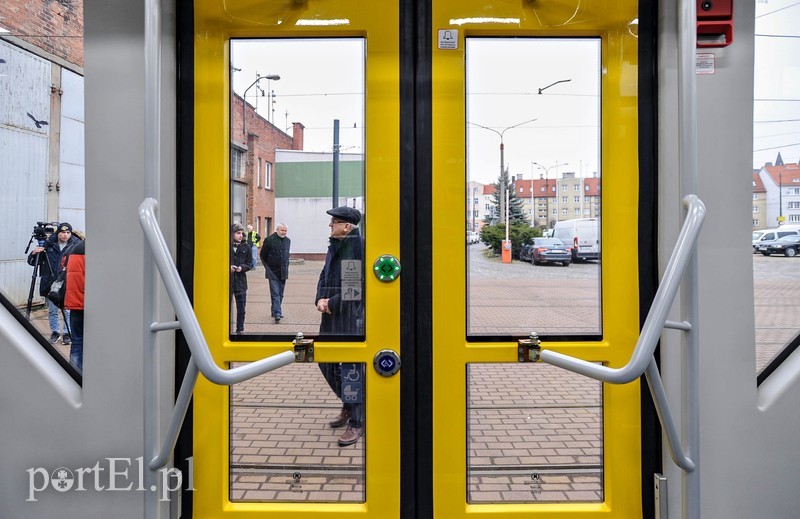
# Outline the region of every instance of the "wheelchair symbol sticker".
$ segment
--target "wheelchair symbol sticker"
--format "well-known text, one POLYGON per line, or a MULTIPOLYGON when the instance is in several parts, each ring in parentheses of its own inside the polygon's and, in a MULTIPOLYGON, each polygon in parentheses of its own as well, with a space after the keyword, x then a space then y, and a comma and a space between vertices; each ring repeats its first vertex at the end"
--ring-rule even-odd
POLYGON ((343 363, 341 366, 341 398, 344 403, 353 404, 358 404, 363 403, 363 365, 356 363, 343 363))

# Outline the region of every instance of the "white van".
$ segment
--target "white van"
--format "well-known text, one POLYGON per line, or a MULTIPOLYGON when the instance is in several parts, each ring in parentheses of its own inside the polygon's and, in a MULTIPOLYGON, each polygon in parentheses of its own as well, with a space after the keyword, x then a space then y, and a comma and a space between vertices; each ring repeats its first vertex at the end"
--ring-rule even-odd
POLYGON ((587 218, 583 219, 576 219, 557 222, 554 227, 553 237, 557 238, 564 242, 567 246, 572 247, 572 253, 573 261, 593 259, 595 260, 599 259, 600 250, 599 237, 599 219, 595 218, 587 218))
POLYGON ((800 234, 798 227, 791 225, 793 226, 786 226, 778 228, 769 229, 765 229, 758 231, 753 231, 753 253, 760 252, 759 248, 767 246, 784 236, 800 234), (756 232, 761 232, 760 236, 756 237, 756 232))

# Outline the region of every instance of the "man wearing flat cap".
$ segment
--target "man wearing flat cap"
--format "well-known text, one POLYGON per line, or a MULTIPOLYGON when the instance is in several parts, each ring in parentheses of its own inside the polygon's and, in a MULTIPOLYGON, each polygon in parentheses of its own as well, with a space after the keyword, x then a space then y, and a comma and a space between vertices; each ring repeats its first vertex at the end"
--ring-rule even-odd
POLYGON ((61 338, 63 344, 67 345, 71 343, 70 334, 68 330, 68 323, 70 314, 69 310, 65 310, 65 320, 63 324, 63 336, 62 332, 62 320, 59 315, 59 308, 46 297, 51 287, 62 267, 62 257, 67 249, 81 240, 72 233, 72 225, 66 222, 61 222, 56 228, 55 232, 48 237, 43 247, 35 247, 28 257, 28 265, 34 265, 39 258, 38 254, 44 252, 45 258, 41 264, 40 294, 47 300, 49 325, 51 330, 49 342, 54 344, 61 338))
MULTIPOLYGON (((316 307, 321 314, 320 335, 327 334, 362 335, 364 331, 363 283, 363 239, 358 228, 362 214, 356 209, 344 206, 331 209, 326 212, 330 215, 330 241, 324 266, 318 282, 315 300, 316 307), (354 273, 360 278, 353 283, 352 277, 354 273), (348 280, 347 286, 343 288, 343 277, 348 280)), ((356 443, 364 431, 364 410, 363 403, 348 403, 344 402, 339 416, 328 424, 331 428, 337 428, 347 425, 347 429, 337 442, 342 447, 356 443)), ((342 400, 342 365, 338 363, 320 363, 319 366, 327 382, 338 397, 342 400)), ((357 380, 363 381, 363 367, 359 363, 353 374, 357 380)))

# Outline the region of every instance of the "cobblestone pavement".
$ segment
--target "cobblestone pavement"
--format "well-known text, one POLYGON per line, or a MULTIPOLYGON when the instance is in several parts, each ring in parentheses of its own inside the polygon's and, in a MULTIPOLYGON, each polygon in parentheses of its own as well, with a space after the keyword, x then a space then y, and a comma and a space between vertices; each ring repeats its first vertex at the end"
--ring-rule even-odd
MULTIPOLYGON (((472 502, 597 501, 603 500, 603 473, 601 384, 545 365, 487 364, 470 366, 468 374, 468 500, 472 502)), ((329 428, 326 423, 338 414, 340 404, 322 378, 316 365, 293 365, 236 386, 231 391, 231 500, 257 501, 364 502, 364 463, 366 434, 353 446, 341 448, 335 443, 342 430, 329 428)), ((472 334, 527 334, 532 327, 541 333, 596 334, 599 329, 597 263, 575 264, 569 267, 539 266, 518 262, 503 266, 479 245, 469 246, 470 278, 468 308, 472 334)), ((757 370, 761 370, 800 329, 800 259, 753 255, 754 264, 757 370)), ((270 318, 268 286, 261 266, 249 275, 246 333, 271 334, 317 333, 319 317, 312 300, 322 262, 292 264, 283 309, 285 318, 277 325, 270 318)), ((30 319, 45 336, 49 336, 46 309, 36 309, 30 319)), ((67 358, 69 347, 58 342, 56 349, 67 358)))

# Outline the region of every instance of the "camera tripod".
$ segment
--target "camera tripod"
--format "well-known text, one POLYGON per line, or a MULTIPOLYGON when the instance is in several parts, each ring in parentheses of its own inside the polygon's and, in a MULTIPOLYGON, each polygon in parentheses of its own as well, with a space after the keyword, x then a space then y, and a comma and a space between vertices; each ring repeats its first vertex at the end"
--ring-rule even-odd
MULTIPOLYGON (((26 319, 30 320, 30 316, 34 291, 37 277, 40 275, 41 267, 44 261, 46 261, 46 253, 43 251, 36 255, 36 258, 34 264, 26 307, 26 319)), ((25 250, 25 254, 27 255, 34 240, 34 236, 32 236, 25 250)), ((37 240, 38 246, 43 247, 45 242, 42 240, 37 240)))

